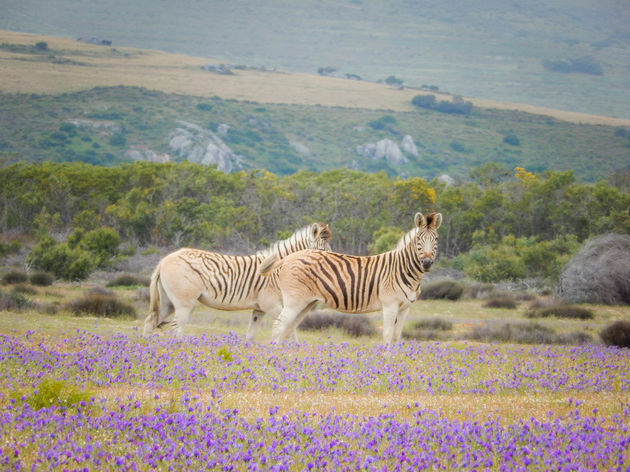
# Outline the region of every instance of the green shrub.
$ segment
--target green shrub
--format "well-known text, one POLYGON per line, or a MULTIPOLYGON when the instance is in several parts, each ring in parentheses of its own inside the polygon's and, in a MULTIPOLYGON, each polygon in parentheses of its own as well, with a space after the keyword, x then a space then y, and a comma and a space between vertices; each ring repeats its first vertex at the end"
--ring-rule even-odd
POLYGON ((116 318, 133 318, 135 315, 135 310, 132 306, 120 301, 116 296, 91 293, 81 298, 73 301, 68 304, 68 309, 74 314, 78 316, 83 315, 92 315, 97 317, 116 318))
POLYGON ((630 321, 624 321, 620 320, 613 323, 604 328, 600 333, 600 337, 603 343, 609 346, 616 346, 626 348, 630 348, 630 321))
POLYGON ((29 276, 29 280, 31 284, 39 286, 49 286, 53 284, 54 280, 54 276, 47 272, 43 272, 39 271, 34 273, 29 276))
POLYGON ((228 350, 227 346, 222 346, 217 352, 217 354, 223 361, 228 362, 232 362, 233 360, 233 356, 229 349, 228 350))
POLYGON ((27 261, 36 267, 45 271, 53 273, 56 277, 66 280, 81 280, 87 278, 96 267, 95 257, 88 252, 79 248, 71 248, 67 243, 59 243, 49 236, 44 236, 36 246, 32 250, 27 257, 27 261))
POLYGON ((80 243, 80 247, 93 255, 96 259, 96 263, 97 267, 107 267, 112 259, 118 254, 118 247, 120 243, 120 236, 113 228, 102 227, 86 232, 82 237, 80 243))
POLYGON ((6 285, 13 284, 24 283, 28 281, 28 277, 24 272, 16 271, 11 271, 4 275, 2 279, 2 283, 6 285))
POLYGON ((520 146, 520 141, 518 137, 514 134, 510 133, 504 137, 503 142, 509 145, 514 146, 520 146))
POLYGON ((107 287, 126 287, 145 286, 149 286, 149 280, 143 277, 141 277, 131 274, 121 274, 111 281, 107 283, 107 287))
POLYGON ((24 401, 34 410, 39 410, 43 408, 57 407, 64 410, 76 406, 83 401, 86 405, 90 403, 91 395, 87 392, 77 390, 76 387, 59 380, 49 379, 44 379, 39 384, 34 392, 26 397, 24 401))
POLYGON ((15 292, 8 292, 0 291, 0 311, 19 310, 23 309, 28 308, 32 306, 32 302, 26 297, 23 294, 15 292))
POLYGON ((458 300, 462 296, 464 289, 462 284, 456 281, 448 279, 441 280, 427 283, 421 290, 420 297, 422 299, 439 299, 458 300))

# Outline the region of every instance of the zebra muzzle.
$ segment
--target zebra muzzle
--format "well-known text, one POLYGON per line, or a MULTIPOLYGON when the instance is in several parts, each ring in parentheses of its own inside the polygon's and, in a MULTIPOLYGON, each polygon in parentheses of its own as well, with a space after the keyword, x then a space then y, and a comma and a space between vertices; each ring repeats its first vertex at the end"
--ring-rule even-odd
POLYGON ((433 263, 433 259, 431 258, 423 258, 421 261, 422 266, 424 271, 429 271, 433 263))

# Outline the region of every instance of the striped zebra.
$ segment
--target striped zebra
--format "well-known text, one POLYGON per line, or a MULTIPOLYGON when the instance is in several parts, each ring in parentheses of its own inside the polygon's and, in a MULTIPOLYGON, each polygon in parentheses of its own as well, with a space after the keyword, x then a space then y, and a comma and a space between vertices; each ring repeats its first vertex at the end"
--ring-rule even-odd
POLYGON ((442 215, 436 212, 425 216, 418 212, 415 216, 415 227, 404 236, 394 250, 374 256, 355 256, 315 250, 305 250, 292 254, 281 260, 272 255, 261 264, 260 269, 262 275, 277 275, 277 283, 282 295, 283 309, 272 325, 272 342, 284 342, 315 304, 321 301, 332 308, 349 313, 361 313, 383 309, 383 339, 387 346, 400 341, 404 322, 411 304, 419 297, 421 280, 425 272, 429 271, 436 257, 438 235, 437 231, 442 221, 442 215))
POLYGON ((258 330, 262 317, 269 312, 278 314, 282 307, 280 294, 275 283, 275 278, 262 277, 257 270, 263 260, 273 254, 282 259, 291 253, 308 248, 323 250, 330 250, 329 241, 332 233, 325 223, 314 223, 297 231, 287 239, 276 242, 268 248, 249 256, 233 256, 184 247, 164 257, 157 265, 152 275, 150 285, 150 310, 144 322, 143 335, 149 335, 155 328, 169 323, 178 336, 182 336, 184 326, 194 306, 199 302, 212 308, 224 310, 238 310, 253 309, 247 332, 247 339, 252 339, 258 330), (171 321, 166 320, 173 311, 174 315, 171 321))

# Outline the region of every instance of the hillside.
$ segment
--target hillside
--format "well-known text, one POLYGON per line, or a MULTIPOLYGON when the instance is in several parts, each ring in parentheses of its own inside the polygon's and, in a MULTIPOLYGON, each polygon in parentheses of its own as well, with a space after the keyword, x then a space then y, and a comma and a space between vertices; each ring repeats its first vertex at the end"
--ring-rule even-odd
POLYGON ((304 0, 299 2, 246 0, 201 2, 196 0, 164 2, 110 0, 106 3, 71 0, 6 0, 0 4, 0 28, 66 37, 93 36, 113 41, 114 47, 131 46, 216 59, 223 62, 314 74, 320 68, 330 67, 340 74, 352 74, 372 82, 395 76, 410 86, 430 85, 446 91, 466 96, 520 103, 592 114, 630 118, 630 76, 627 68, 630 43, 630 10, 623 1, 553 0, 524 2, 447 0, 436 2, 401 0, 304 0), (590 66, 570 69, 548 66, 555 63, 561 65, 581 63, 590 66))
MULTIPOLYGON (((465 98, 474 105, 469 115, 443 113, 411 105, 412 98, 422 92, 405 88, 401 90, 375 83, 249 68, 232 70, 230 74, 212 73, 201 68, 208 62, 199 58, 138 49, 97 46, 72 40, 0 31, 0 90, 3 94, 0 101, 0 148, 6 161, 27 160, 81 161, 105 165, 139 159, 178 161, 191 157, 173 146, 173 139, 194 131, 196 140, 229 148, 229 170, 264 168, 283 175, 303 168, 319 171, 344 166, 366 171, 386 170, 390 175, 433 177, 445 173, 455 177, 466 177, 471 168, 493 161, 508 167, 523 166, 532 171, 573 169, 578 178, 588 180, 603 178, 627 166, 629 151, 626 128, 630 121, 532 108, 517 111, 520 106, 465 98), (401 147, 404 136, 410 136, 418 152, 402 151, 402 158, 395 162, 358 155, 357 150, 387 140, 401 147)), ((451 96, 435 94, 439 100, 452 100, 451 96)))

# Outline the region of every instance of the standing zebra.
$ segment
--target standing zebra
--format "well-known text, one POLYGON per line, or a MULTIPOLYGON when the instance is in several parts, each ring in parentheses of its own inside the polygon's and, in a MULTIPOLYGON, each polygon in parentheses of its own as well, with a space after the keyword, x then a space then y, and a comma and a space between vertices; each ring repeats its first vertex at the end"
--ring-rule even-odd
POLYGON ((259 263, 272 254, 282 258, 293 252, 309 248, 324 250, 330 250, 329 241, 331 233, 327 225, 323 223, 314 223, 297 231, 288 239, 276 242, 271 247, 248 256, 229 256, 197 249, 184 248, 167 255, 158 263, 151 277, 150 290, 150 311, 145 320, 143 334, 146 336, 159 326, 166 323, 166 319, 174 309, 174 315, 171 325, 178 336, 182 336, 182 329, 197 301, 212 308, 224 310, 236 310, 253 309, 247 332, 247 339, 252 339, 257 331, 263 316, 268 312, 279 313, 282 307, 280 294, 277 288, 275 278, 262 277, 258 271, 259 263))
POLYGON ((383 339, 387 346, 400 341, 402 333, 402 327, 410 306, 419 297, 421 277, 432 267, 437 251, 438 229, 442 221, 441 213, 433 213, 425 216, 418 212, 415 216, 415 227, 405 235, 392 251, 373 256, 355 256, 315 250, 300 251, 280 260, 272 255, 261 264, 260 269, 262 275, 278 275, 277 283, 282 295, 283 309, 272 325, 272 342, 284 342, 315 304, 320 301, 331 307, 344 312, 355 313, 383 310, 383 339))

